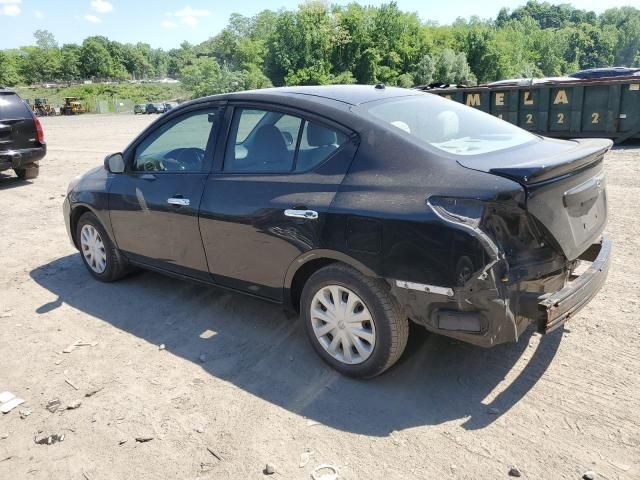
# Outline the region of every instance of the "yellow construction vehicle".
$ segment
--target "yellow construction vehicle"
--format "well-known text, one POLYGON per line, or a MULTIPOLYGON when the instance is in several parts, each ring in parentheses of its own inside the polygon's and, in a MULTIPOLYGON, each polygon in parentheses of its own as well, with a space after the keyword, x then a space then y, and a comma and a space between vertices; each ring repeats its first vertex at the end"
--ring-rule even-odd
POLYGON ((36 98, 34 101, 33 112, 38 116, 51 116, 56 115, 55 109, 49 104, 47 99, 43 98, 36 98))
POLYGON ((30 99, 24 99, 24 101, 30 110, 35 114, 35 107, 30 101, 30 99))
POLYGON ((63 106, 60 109, 60 113, 63 115, 72 115, 84 113, 85 109, 81 102, 77 100, 77 97, 65 97, 63 106))

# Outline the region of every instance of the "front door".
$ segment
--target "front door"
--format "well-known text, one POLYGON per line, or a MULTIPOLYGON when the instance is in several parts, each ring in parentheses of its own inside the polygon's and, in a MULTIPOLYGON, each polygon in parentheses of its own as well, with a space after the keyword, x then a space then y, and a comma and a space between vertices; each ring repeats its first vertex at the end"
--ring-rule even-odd
POLYGON ((260 108, 236 107, 233 113, 222 164, 217 171, 208 177, 200 210, 200 227, 209 267, 216 283, 276 300, 282 300, 284 278, 287 268, 301 253, 322 246, 321 232, 330 206, 354 155, 357 145, 356 137, 339 127, 316 119, 308 120, 294 113, 260 108))
POLYGON ((130 259, 151 266, 199 278, 209 278, 208 270, 198 224, 198 212, 208 173, 210 169, 220 110, 214 107, 189 111, 173 118, 153 130, 135 146, 134 152, 129 153, 127 172, 115 176, 109 192, 109 209, 114 236, 119 249, 130 259))

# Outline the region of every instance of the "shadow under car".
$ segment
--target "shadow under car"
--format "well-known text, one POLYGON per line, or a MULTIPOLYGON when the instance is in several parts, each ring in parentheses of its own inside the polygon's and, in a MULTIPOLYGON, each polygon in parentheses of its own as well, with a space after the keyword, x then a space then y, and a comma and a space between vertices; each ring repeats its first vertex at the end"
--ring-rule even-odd
POLYGON ((400 362, 382 376, 366 381, 356 380, 342 376, 324 364, 315 354, 298 319, 284 313, 281 307, 238 294, 149 272, 132 275, 119 282, 106 284, 92 280, 77 253, 56 260, 31 271, 33 280, 57 296, 56 300, 39 307, 36 313, 45 314, 64 303, 153 344, 165 344, 167 351, 200 365, 203 370, 273 404, 337 429, 365 435, 385 436, 394 431, 466 418, 463 429, 481 429, 497 420, 527 394, 548 368, 560 345, 562 329, 543 338, 518 376, 488 404, 482 403, 512 369, 528 346, 532 328, 517 343, 503 344, 490 349, 484 349, 430 334, 413 324, 408 347, 400 362), (207 355, 204 363, 199 360, 202 354, 207 355))

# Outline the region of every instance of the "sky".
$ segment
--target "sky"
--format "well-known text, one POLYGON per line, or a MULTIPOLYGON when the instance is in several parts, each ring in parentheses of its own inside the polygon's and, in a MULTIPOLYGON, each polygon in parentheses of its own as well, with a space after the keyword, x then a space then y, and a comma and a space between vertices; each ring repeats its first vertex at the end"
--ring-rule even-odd
MULTIPOLYGON (((197 44, 216 34, 226 25, 230 15, 236 13, 251 16, 265 9, 295 9, 301 0, 207 0, 15 0, 0 0, 0 49, 15 48, 20 46, 34 44, 33 32, 38 29, 45 29, 52 32, 59 44, 70 43, 81 43, 84 38, 93 35, 101 35, 125 43, 143 42, 166 49, 177 47, 184 40, 197 44)), ((457 0, 453 1, 431 0, 396 0, 400 9, 417 12, 422 19, 448 24, 460 17, 478 16, 482 18, 494 18, 504 5, 512 9, 527 2, 516 0, 457 0)), ((600 13, 607 8, 634 4, 637 0, 560 0, 552 3, 570 3, 577 7, 600 13)), ((362 5, 379 5, 390 0, 359 0, 362 5)), ((346 4, 351 0, 337 0, 329 3, 346 4)))

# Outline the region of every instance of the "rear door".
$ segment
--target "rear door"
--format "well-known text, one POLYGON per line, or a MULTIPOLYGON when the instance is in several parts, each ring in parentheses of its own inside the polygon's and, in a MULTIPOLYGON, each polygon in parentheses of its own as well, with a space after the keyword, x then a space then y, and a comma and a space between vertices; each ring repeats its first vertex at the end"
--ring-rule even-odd
POLYGON ((211 168, 213 150, 220 124, 221 106, 211 106, 204 108, 197 108, 173 116, 143 137, 128 155, 126 172, 114 176, 109 193, 109 205, 111 222, 117 244, 127 257, 143 264, 198 278, 210 279, 198 224, 198 212, 207 176, 211 168))
POLYGON ((333 198, 347 171, 357 148, 357 136, 327 120, 300 114, 294 110, 247 105, 237 105, 228 112, 229 127, 224 153, 220 155, 216 171, 208 177, 200 210, 200 228, 209 267, 216 283, 229 287, 276 300, 282 300, 282 289, 287 268, 302 252, 323 246, 322 231, 333 198))

